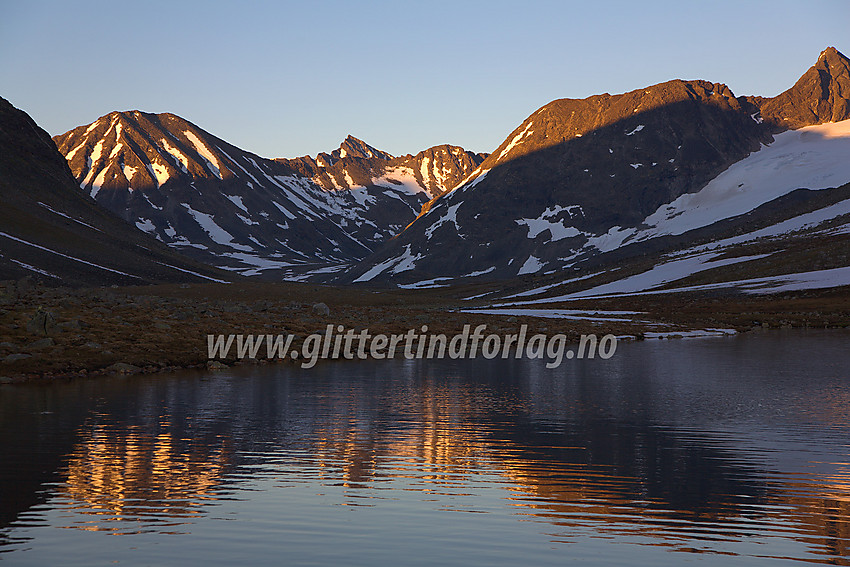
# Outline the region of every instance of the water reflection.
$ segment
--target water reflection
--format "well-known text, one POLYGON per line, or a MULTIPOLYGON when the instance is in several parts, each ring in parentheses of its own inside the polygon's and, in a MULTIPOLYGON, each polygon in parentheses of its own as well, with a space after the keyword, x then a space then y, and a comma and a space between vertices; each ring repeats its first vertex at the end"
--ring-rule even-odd
POLYGON ((81 440, 69 456, 67 466, 63 472, 66 478, 56 493, 57 498, 66 500, 65 508, 93 518, 76 522, 75 527, 92 531, 135 532, 134 524, 152 524, 147 529, 161 530, 183 524, 188 520, 202 514, 202 506, 219 496, 217 489, 232 461, 233 451, 225 437, 210 439, 197 439, 185 436, 187 432, 178 429, 168 416, 146 427, 137 425, 117 426, 108 415, 96 416, 82 428, 81 440))
MULTIPOLYGON (((554 373, 528 361, 409 362, 324 365, 309 373, 281 367, 248 369, 212 376, 122 378, 42 388, 2 390, 4 462, 0 472, 31 497, 1 501, 6 512, 0 550, 49 549, 50 540, 34 527, 45 526, 125 534, 182 534, 185 539, 223 517, 214 510, 227 504, 232 542, 247 534, 264 501, 285 494, 298 504, 299 526, 320 531, 328 520, 316 502, 380 512, 402 502, 423 540, 464 521, 447 512, 477 513, 488 518, 511 518, 516 554, 505 563, 521 561, 525 529, 551 542, 592 549, 604 542, 625 545, 631 563, 654 563, 639 553, 646 546, 685 552, 788 558, 850 565, 850 472, 846 335, 778 336, 630 344, 609 361, 588 361, 554 373), (30 452, 40 464, 60 461, 36 489, 21 480, 30 452), (818 355, 801 363, 791 348, 818 355), (50 436, 76 419, 71 434, 50 436)), ((495 542, 484 539, 473 544, 483 548, 495 542)))

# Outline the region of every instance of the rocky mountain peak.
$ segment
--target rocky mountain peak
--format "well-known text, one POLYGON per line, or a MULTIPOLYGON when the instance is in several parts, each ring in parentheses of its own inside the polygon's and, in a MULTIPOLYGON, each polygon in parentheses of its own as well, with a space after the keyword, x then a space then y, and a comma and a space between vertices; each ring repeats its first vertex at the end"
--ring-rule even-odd
POLYGON ((252 275, 267 271, 303 275, 317 265, 356 260, 370 253, 373 247, 394 235, 413 218, 428 197, 409 171, 393 172, 393 178, 373 180, 371 168, 388 164, 386 154, 349 135, 337 152, 348 154, 343 158, 322 154, 336 163, 319 165, 308 156, 294 160, 268 160, 232 145, 176 115, 127 111, 113 112, 54 139, 79 187, 99 204, 169 246, 202 261, 252 275))
MULTIPOLYGON (((14 279, 28 275, 51 284, 92 285, 215 280, 229 276, 182 257, 147 235, 108 212, 80 191, 71 166, 48 135, 26 114, 0 97, 0 193, 5 198, 0 213, 3 252, 0 258, 0 279, 14 279)), ((114 140, 116 125, 127 118, 124 113, 111 113, 89 126, 77 128, 76 164, 85 163, 86 144, 91 141, 94 145, 101 140, 87 140, 99 128, 110 128, 114 140)), ((110 156, 115 146, 107 150, 105 141, 99 147, 99 154, 110 156)), ((121 133, 122 144, 129 140, 121 133)))
POLYGON ((752 99, 760 109, 762 118, 781 130, 792 129, 828 122, 837 122, 850 118, 850 59, 833 47, 829 47, 820 54, 816 63, 805 72, 793 86, 776 97, 768 99, 760 98, 752 99))
POLYGON ((341 144, 339 148, 332 153, 335 158, 340 159, 348 157, 368 159, 375 158, 386 160, 390 160, 394 157, 386 152, 377 149, 365 142, 349 134, 341 144))
POLYGON ((53 139, 75 175, 79 177, 80 187, 94 198, 102 190, 125 199, 133 189, 157 188, 173 179, 194 179, 212 177, 220 180, 234 176, 233 171, 238 168, 226 153, 233 147, 174 114, 153 114, 133 110, 129 111, 115 111, 99 118, 90 125, 82 126, 53 139))
POLYGON ((530 115, 481 165, 482 171, 552 147, 575 143, 584 136, 592 135, 598 137, 607 131, 618 140, 634 140, 633 136, 645 128, 653 129, 653 121, 657 131, 669 131, 669 122, 684 117, 685 123, 708 111, 729 117, 740 113, 741 107, 733 92, 725 84, 699 80, 688 81, 677 79, 616 95, 603 94, 581 99, 558 99, 545 105, 530 115))
POLYGON ((834 46, 830 46, 821 52, 818 61, 818 65, 823 61, 827 63, 827 65, 847 65, 849 59, 839 51, 834 46))

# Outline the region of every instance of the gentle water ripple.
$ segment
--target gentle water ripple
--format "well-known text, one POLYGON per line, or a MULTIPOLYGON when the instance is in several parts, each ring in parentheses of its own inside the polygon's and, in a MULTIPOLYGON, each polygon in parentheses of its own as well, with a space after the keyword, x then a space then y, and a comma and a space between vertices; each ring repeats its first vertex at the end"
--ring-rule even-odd
POLYGON ((259 367, 218 374, 121 378, 38 387, 0 389, 2 432, 0 554, 10 563, 88 565, 95 561, 173 563, 189 550, 196 563, 225 565, 242 556, 255 564, 277 564, 282 556, 294 564, 561 564, 564 560, 639 565, 676 564, 684 557, 721 564, 734 555, 736 563, 757 565, 775 559, 850 565, 850 360, 846 347, 848 334, 791 334, 624 345, 610 361, 588 361, 555 373, 529 361, 327 364, 308 373, 285 367, 259 367))

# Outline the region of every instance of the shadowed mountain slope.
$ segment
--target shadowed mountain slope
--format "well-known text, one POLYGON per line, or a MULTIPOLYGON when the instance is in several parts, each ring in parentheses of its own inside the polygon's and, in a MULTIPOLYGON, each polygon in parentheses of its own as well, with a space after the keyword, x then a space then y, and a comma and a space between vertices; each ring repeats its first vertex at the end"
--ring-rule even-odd
POLYGON ((0 193, 3 203, 0 213, 0 279, 15 279, 29 275, 48 284, 93 285, 222 280, 231 279, 228 275, 180 255, 108 212, 80 192, 66 162, 49 136, 24 112, 15 108, 6 99, 0 99, 0 193))

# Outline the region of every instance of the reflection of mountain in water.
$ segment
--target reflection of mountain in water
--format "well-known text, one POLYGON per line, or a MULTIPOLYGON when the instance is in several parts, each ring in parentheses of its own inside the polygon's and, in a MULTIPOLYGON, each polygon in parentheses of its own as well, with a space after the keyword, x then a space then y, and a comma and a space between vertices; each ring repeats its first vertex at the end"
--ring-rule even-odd
POLYGON ((226 437, 199 440, 179 435, 167 416, 151 427, 113 427, 109 424, 96 423, 86 428, 86 435, 77 445, 69 458, 64 486, 58 493, 69 501, 68 508, 89 515, 99 516, 102 521, 78 528, 91 530, 122 531, 127 528, 119 523, 106 521, 114 519, 159 522, 174 526, 201 514, 201 508, 207 501, 217 499, 223 475, 229 467, 232 452, 226 437))
MULTIPOLYGON (((631 348, 632 356, 598 361, 560 373, 546 373, 521 360, 504 363, 353 364, 327 365, 308 375, 288 369, 266 368, 210 378, 138 378, 55 386, 50 396, 30 398, 24 408, 4 396, 3 421, 26 415, 69 425, 68 415, 77 415, 73 445, 40 446, 37 437, 51 428, 26 428, 13 434, 19 445, 67 455, 60 467, 57 456, 34 458, 31 476, 45 482, 53 477, 39 476, 44 464, 54 462, 60 481, 54 492, 66 508, 83 514, 76 528, 130 530, 115 519, 140 521, 145 529, 167 532, 177 524, 202 522, 206 505, 226 497, 241 497, 240 491, 264 477, 344 487, 346 498, 379 497, 377 490, 402 486, 435 501, 496 477, 513 514, 556 527, 545 528, 556 540, 582 529, 612 537, 625 534, 650 537, 653 543, 684 550, 699 541, 739 541, 747 537, 774 537, 774 525, 785 525, 785 536, 807 542, 812 551, 838 561, 850 552, 850 474, 839 466, 816 474, 801 474, 792 462, 799 441, 772 432, 774 410, 804 416, 805 390, 838 394, 810 367, 810 382, 805 388, 774 375, 774 398, 764 392, 766 377, 739 375, 733 387, 722 378, 711 379, 698 365, 719 352, 682 343, 659 350, 649 343, 631 348), (752 427, 773 434, 771 445, 747 447, 748 431, 730 417, 726 396, 732 396, 754 419, 752 427), (660 356, 680 347, 693 375, 668 383, 658 364, 660 356), (750 405, 763 408, 764 416, 749 411, 750 405)), ((18 484, 32 496, 16 504, 15 515, 37 503, 36 486, 23 483, 26 459, 4 460, 3 478, 9 478, 8 463, 15 463, 18 484)), ((834 423, 837 432, 825 433, 801 423, 807 447, 817 447, 844 430, 844 423, 834 423)), ((673 362, 667 373, 682 370, 673 362)))

